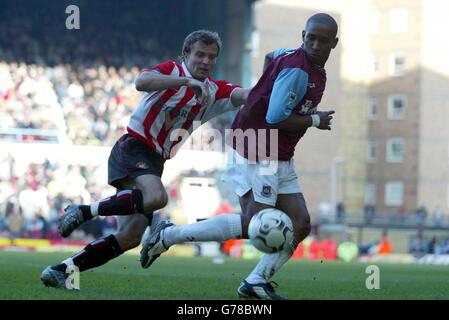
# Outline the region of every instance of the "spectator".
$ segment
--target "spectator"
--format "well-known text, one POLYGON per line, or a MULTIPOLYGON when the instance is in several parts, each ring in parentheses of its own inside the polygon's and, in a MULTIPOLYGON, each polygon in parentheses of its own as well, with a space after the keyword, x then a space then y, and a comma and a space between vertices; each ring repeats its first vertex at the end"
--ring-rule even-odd
POLYGON ((337 215, 336 213, 337 223, 341 224, 344 223, 345 218, 346 214, 346 210, 345 206, 343 202, 339 202, 337 205, 336 209, 337 215))
POLYGON ((425 243, 422 238, 418 237, 412 241, 410 248, 410 253, 417 255, 422 255, 426 254, 428 249, 425 243))
POLYGON ((11 238, 15 238, 22 237, 24 233, 24 230, 25 220, 23 216, 21 206, 17 203, 9 203, 9 206, 6 211, 6 221, 8 228, 9 234, 11 238))
POLYGON ((338 245, 336 241, 332 239, 330 235, 328 234, 323 241, 322 240, 321 247, 323 252, 322 253, 323 258, 327 260, 336 260, 337 256, 337 253, 338 245))
POLYGON ((435 252, 435 248, 437 244, 437 239, 434 235, 429 242, 428 244, 427 253, 432 254, 436 253, 435 252))
POLYGON ((423 226, 425 223, 426 219, 428 215, 428 214, 427 210, 425 206, 421 206, 421 207, 417 209, 416 214, 416 219, 417 225, 419 225, 423 226))
POLYGON ((432 214, 432 218, 434 226, 439 227, 440 227, 443 225, 444 219, 444 215, 445 215, 443 211, 440 207, 436 207, 432 214))
POLYGON ((350 235, 346 235, 344 241, 338 246, 338 250, 337 250, 339 258, 346 262, 349 262, 357 258, 358 254, 358 249, 357 244, 353 242, 350 235))
POLYGON ((378 249, 378 253, 383 255, 392 253, 393 251, 393 247, 389 240, 388 236, 386 231, 385 231, 380 242, 378 249))
POLYGON ((374 218, 375 218, 376 213, 375 211, 375 207, 372 205, 367 204, 366 206, 365 204, 364 213, 365 222, 366 224, 370 224, 372 223, 374 218))

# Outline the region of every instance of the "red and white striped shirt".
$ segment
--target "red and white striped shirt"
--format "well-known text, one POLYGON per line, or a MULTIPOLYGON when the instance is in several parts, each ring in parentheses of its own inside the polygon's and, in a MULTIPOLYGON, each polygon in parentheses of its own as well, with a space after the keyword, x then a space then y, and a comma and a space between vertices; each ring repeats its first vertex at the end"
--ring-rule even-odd
MULTIPOLYGON (((195 128, 193 126, 194 122, 198 121, 202 124, 215 117, 227 111, 235 110, 230 98, 233 90, 239 87, 223 80, 213 80, 209 78, 204 81, 208 84, 211 97, 211 101, 206 105, 199 105, 193 91, 188 86, 182 86, 165 90, 145 92, 142 99, 136 109, 133 113, 127 128, 129 134, 143 141, 151 148, 161 155, 166 159, 172 158, 181 145, 186 139, 180 137, 175 141, 169 137, 173 131, 179 128, 190 135, 195 128)), ((184 63, 181 65, 173 61, 168 61, 157 65, 150 69, 145 69, 142 71, 156 71, 166 75, 192 77, 184 63)))

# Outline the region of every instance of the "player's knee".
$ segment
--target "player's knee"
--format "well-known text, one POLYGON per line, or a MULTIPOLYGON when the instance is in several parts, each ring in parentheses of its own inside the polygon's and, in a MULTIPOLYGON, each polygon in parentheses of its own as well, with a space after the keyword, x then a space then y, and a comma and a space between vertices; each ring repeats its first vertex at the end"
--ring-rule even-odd
POLYGON ((151 193, 147 193, 144 198, 144 205, 145 213, 160 209, 166 206, 168 202, 168 196, 165 190, 160 190, 154 191, 154 189, 151 193))
POLYGON ((155 209, 153 210, 160 209, 166 206, 168 202, 168 196, 165 190, 160 190, 155 194, 153 202, 155 207, 155 209))

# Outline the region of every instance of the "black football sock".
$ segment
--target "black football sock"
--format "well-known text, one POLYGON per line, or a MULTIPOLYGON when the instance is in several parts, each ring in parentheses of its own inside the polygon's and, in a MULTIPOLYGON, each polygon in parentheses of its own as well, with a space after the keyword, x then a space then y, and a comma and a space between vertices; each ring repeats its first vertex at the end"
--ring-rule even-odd
POLYGON ((123 251, 120 247, 114 235, 110 235, 106 237, 95 241, 94 241, 89 244, 81 251, 73 256, 72 258, 74 265, 78 267, 79 271, 83 271, 100 266, 104 264, 110 260, 117 257, 123 253, 123 251))
POLYGON ((89 205, 80 205, 79 207, 82 212, 84 221, 92 220, 93 216, 89 205))
POLYGON ((136 213, 144 213, 143 204, 143 196, 141 191, 137 189, 133 189, 131 190, 121 190, 115 195, 105 199, 98 201, 94 203, 89 206, 85 205, 80 205, 80 210, 82 211, 84 220, 86 221, 92 219, 92 217, 98 215, 103 216, 124 215, 128 215, 136 213))

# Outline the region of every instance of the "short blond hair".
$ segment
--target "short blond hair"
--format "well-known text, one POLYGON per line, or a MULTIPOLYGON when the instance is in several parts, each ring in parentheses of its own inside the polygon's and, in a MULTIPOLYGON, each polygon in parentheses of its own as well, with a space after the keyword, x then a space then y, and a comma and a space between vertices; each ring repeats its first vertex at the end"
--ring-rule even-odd
POLYGON ((222 44, 222 42, 217 32, 206 30, 198 30, 191 33, 186 37, 184 41, 182 50, 182 54, 186 53, 190 53, 193 45, 198 41, 202 42, 207 45, 216 44, 218 49, 217 55, 218 54, 219 54, 222 44))

